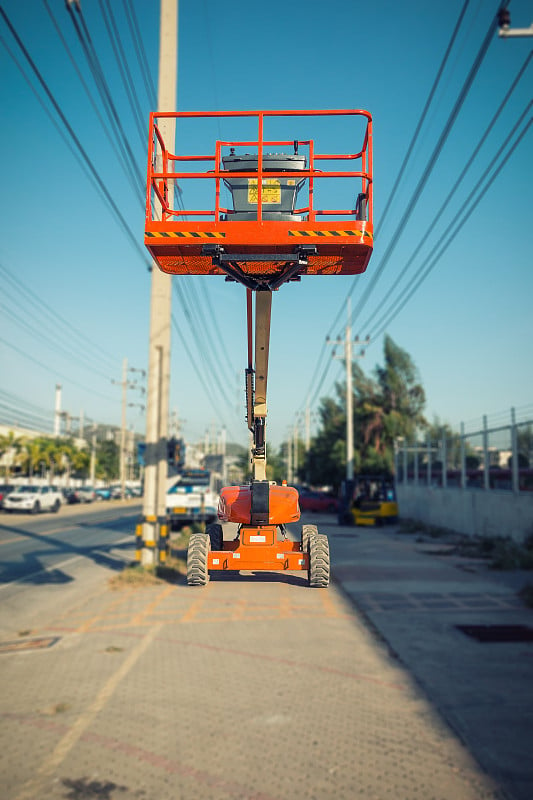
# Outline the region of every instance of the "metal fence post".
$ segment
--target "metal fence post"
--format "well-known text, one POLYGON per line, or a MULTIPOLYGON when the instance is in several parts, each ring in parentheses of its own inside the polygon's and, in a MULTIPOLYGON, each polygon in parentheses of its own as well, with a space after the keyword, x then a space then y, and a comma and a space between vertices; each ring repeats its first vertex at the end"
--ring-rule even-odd
POLYGON ((490 478, 489 474, 490 468, 489 461, 488 438, 487 416, 485 414, 483 417, 483 441, 484 463, 484 489, 489 491, 490 487, 490 478))
POLYGON ((418 443, 419 442, 415 441, 414 450, 414 482, 415 486, 418 486, 419 478, 419 472, 418 443))
POLYGON ((461 464, 461 488, 464 489, 466 488, 466 450, 465 429, 464 422, 461 422, 460 430, 461 430, 460 450, 461 464))
POLYGON ((429 488, 431 485, 431 441, 428 433, 427 442, 427 484, 429 488))
POLYGON ((511 438, 512 460, 511 462, 512 466, 512 490, 516 495, 519 491, 519 463, 518 440, 515 408, 511 407, 511 438))
POLYGON ((445 488, 447 487, 447 442, 446 437, 447 436, 443 435, 442 442, 442 487, 445 488))
POLYGON ((407 460, 407 442, 408 441, 404 440, 403 445, 403 479, 404 485, 407 485, 407 465, 408 467, 407 460))

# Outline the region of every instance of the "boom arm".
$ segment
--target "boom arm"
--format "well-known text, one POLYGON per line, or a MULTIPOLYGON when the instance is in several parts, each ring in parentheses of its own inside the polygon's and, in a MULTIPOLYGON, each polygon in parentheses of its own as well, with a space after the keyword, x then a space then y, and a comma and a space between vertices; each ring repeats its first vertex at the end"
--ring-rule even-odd
POLYGON ((253 435, 252 454, 252 480, 257 481, 266 481, 266 451, 265 428, 267 409, 266 399, 271 316, 272 294, 270 289, 266 288, 255 292, 256 299, 255 308, 255 326, 252 321, 252 291, 247 289, 248 356, 248 366, 246 373, 247 419, 248 426, 253 435), (254 349, 253 339, 255 339, 255 369, 252 364, 252 353, 254 349))

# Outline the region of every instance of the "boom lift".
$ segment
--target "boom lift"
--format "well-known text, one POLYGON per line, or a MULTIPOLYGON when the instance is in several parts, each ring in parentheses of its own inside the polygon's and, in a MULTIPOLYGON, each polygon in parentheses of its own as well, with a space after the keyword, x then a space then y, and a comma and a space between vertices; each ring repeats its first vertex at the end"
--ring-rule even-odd
POLYGON ((298 492, 284 481, 280 487, 267 480, 266 403, 272 294, 288 281, 300 281, 302 275, 351 275, 365 272, 373 248, 372 202, 372 120, 370 114, 362 110, 327 110, 327 111, 176 112, 150 115, 145 244, 162 270, 171 274, 224 275, 246 287, 248 362, 244 380, 246 381, 246 421, 252 434, 252 480, 249 484, 221 489, 218 518, 239 525, 237 539, 225 542, 220 522, 208 526, 205 533, 192 533, 188 550, 187 579, 190 585, 206 585, 211 571, 256 571, 307 570, 309 586, 328 587, 330 575, 329 540, 314 525, 303 525, 299 541, 288 540, 286 525, 300 520, 298 492), (194 123, 211 118, 229 117, 237 123, 245 117, 257 121, 257 138, 228 142, 216 140, 214 155, 171 154, 162 138, 158 123, 161 118, 175 117, 177 121, 192 120, 194 123), (313 139, 265 139, 265 125, 278 124, 288 117, 300 118, 292 124, 306 125, 310 116, 322 122, 346 122, 347 119, 363 127, 362 146, 351 152, 316 153, 313 139), (172 194, 178 194, 186 181, 214 184, 214 210, 170 208, 167 201, 172 194), (315 196, 324 179, 349 179, 358 191, 350 189, 350 207, 341 209, 316 208, 315 196), (225 186, 231 194, 232 208, 221 206, 221 189, 225 186), (317 162, 338 162, 337 169, 318 169, 317 162), (207 162, 215 168, 199 172, 196 164, 207 162), (359 161, 357 170, 345 168, 345 162, 359 161), (296 203, 302 189, 306 195, 303 206, 296 203), (177 193, 168 193, 173 181, 177 193))

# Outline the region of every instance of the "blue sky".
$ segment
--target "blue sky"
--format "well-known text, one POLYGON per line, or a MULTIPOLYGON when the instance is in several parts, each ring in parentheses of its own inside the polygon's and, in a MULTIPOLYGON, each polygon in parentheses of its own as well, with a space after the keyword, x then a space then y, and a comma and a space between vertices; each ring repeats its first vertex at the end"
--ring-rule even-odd
MULTIPOLYGON (((411 267, 405 267, 531 51, 532 38, 501 40, 495 35, 419 199, 381 272, 382 260, 440 137, 496 12, 497 1, 471 0, 439 86, 397 192, 383 223, 381 218, 465 0, 345 2, 269 3, 237 1, 181 0, 179 12, 178 110, 365 108, 374 115, 375 250, 366 274, 358 277, 311 277, 284 287, 274 295, 269 383, 268 439, 278 446, 310 400, 331 394, 342 368, 325 347, 325 336, 343 335, 347 296, 355 309, 378 270, 381 276, 353 324, 353 334, 366 335, 389 303, 383 299, 396 280, 401 280, 391 299, 407 284, 444 231, 451 245, 386 331, 412 356, 427 394, 426 416, 455 424, 515 407, 533 411, 531 344, 533 339, 531 227, 533 222, 532 131, 528 131, 462 228, 452 219, 504 142, 531 99, 531 61, 450 204, 411 267)), ((63 409, 99 422, 120 423, 120 378, 123 358, 137 368, 147 368, 150 280, 143 251, 143 206, 122 171, 47 11, 51 11, 95 99, 96 90, 63 0, 6 0, 1 5, 135 237, 133 244, 39 102, 38 96, 65 131, 5 23, 0 18, 0 98, 3 120, 0 132, 2 172, 0 263, 3 290, 0 308, 0 418, 26 420, 52 416, 56 382, 63 386, 63 409), (6 44, 28 74, 32 89, 7 51, 6 44)), ((173 331, 170 407, 177 410, 186 439, 193 441, 226 424, 229 439, 246 443, 242 371, 246 365, 245 290, 218 277, 179 279, 188 309, 173 297, 173 310, 180 332, 173 331), (212 373, 207 374, 194 339, 211 354, 212 373)), ((82 0, 83 14, 141 176, 146 171, 146 142, 134 121, 102 17, 108 2, 82 0)), ((150 106, 123 11, 133 6, 154 82, 157 86, 159 3, 145 0, 112 3, 146 126, 150 106)), ((513 27, 528 27, 532 21, 531 3, 515 0, 510 5, 513 27)), ((361 365, 369 373, 382 359, 382 334, 373 340, 361 365)), ((143 413, 135 406, 128 409, 128 424, 143 432, 143 413)), ((139 393, 130 392, 131 403, 142 402, 139 393)), ((530 108, 516 136, 532 116, 530 108)))

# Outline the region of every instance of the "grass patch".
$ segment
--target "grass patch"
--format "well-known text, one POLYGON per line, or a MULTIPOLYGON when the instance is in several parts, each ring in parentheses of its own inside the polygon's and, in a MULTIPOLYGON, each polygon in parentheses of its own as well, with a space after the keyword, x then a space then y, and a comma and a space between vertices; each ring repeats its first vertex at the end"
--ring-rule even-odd
POLYGON ((457 555, 465 558, 486 560, 489 568, 502 571, 519 570, 533 570, 533 533, 525 537, 522 542, 518 542, 508 536, 468 536, 442 527, 428 525, 413 519, 406 518, 400 521, 398 532, 402 534, 418 534, 417 542, 422 543, 427 542, 428 538, 440 540, 454 546, 445 555, 457 555))
POLYGON ((143 588, 165 583, 181 583, 186 573, 186 560, 182 558, 170 555, 164 564, 153 566, 144 566, 137 563, 128 565, 119 573, 113 576, 109 581, 109 585, 112 590, 134 589, 143 588))

